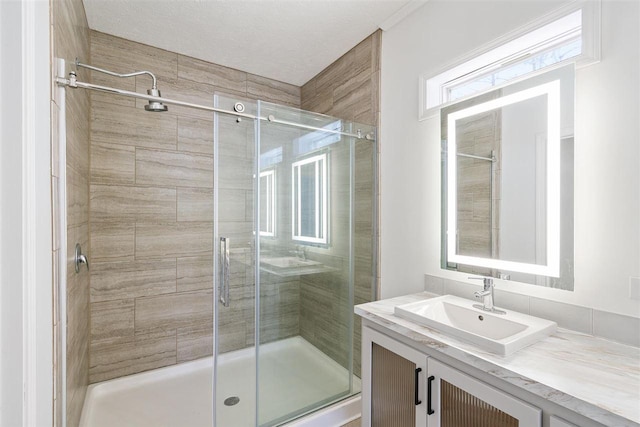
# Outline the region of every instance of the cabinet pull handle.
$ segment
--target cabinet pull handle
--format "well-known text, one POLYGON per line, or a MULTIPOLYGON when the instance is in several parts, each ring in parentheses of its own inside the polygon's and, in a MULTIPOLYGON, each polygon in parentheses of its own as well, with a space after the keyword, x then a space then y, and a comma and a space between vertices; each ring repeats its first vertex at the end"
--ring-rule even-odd
POLYGON ((416 406, 420 405, 422 402, 419 398, 419 373, 423 370, 419 367, 415 369, 414 394, 414 402, 416 406))
POLYGON ((435 412, 432 408, 432 392, 431 394, 432 388, 432 383, 435 378, 434 376, 429 376, 427 382, 427 414, 430 415, 434 414, 435 412))

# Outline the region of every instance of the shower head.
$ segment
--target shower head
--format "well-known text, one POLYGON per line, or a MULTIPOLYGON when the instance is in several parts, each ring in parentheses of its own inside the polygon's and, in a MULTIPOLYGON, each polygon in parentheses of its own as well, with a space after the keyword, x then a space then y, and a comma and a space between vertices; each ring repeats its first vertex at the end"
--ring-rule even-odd
MULTIPOLYGON (((148 104, 144 106, 146 111, 157 112, 164 112, 168 110, 168 107, 161 102, 149 100, 148 104)), ((161 97, 160 91, 155 87, 151 89, 147 90, 147 94, 152 96, 161 97)))
MULTIPOLYGON (((149 75, 152 79, 152 88, 146 91, 148 95, 156 97, 161 97, 160 91, 157 88, 157 80, 155 75, 148 71, 139 71, 125 74, 121 73, 118 73, 81 63, 76 57, 76 67, 82 67, 117 77, 124 78, 137 76, 145 74, 149 75)), ((145 110, 153 112, 164 112, 168 110, 168 107, 161 102, 152 100, 149 100, 148 105, 145 105, 145 110)))

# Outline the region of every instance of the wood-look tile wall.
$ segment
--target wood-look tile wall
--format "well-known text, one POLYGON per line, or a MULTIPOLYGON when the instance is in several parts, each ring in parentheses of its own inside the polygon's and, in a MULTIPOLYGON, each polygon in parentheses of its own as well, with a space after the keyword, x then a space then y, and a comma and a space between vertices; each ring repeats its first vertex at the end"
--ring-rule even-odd
MULTIPOLYGON (((210 113, 172 106, 165 113, 150 113, 143 109, 145 102, 92 91, 90 197, 92 258, 91 283, 91 318, 90 383, 208 356, 212 350, 213 291, 212 287, 213 179, 213 118, 210 113)), ((157 74, 159 88, 166 97, 213 106, 213 94, 217 92, 248 99, 260 99, 300 107, 300 88, 97 32, 91 32, 91 64, 115 71, 150 70, 157 74)), ((228 223, 244 237, 244 246, 236 246, 232 254, 231 294, 235 306, 220 313, 221 351, 240 349, 253 343, 254 287, 249 240, 251 232, 242 222, 252 218, 251 205, 245 202, 245 189, 241 189, 242 205, 229 205, 230 210, 242 209, 236 223, 228 223)), ((273 301, 284 306, 279 312, 277 339, 298 334, 298 304, 298 282, 278 284, 279 296, 273 301)), ((91 82, 144 93, 150 86, 150 77, 141 76, 131 79, 120 79, 93 72, 91 82)), ((239 167, 250 152, 246 144, 253 144, 253 135, 240 133, 237 147, 239 167)), ((222 210, 220 220, 226 221, 228 216, 222 210)))
MULTIPOLYGON (((66 410, 67 426, 78 426, 89 378, 89 275, 85 268, 76 274, 72 262, 75 243, 81 243, 84 252, 90 253, 89 230, 89 122, 90 101, 88 94, 84 91, 66 90, 66 164, 67 230, 59 230, 58 212, 54 208, 53 266, 57 266, 61 257, 67 260, 67 285, 66 304, 67 310, 66 355, 61 345, 61 336, 59 302, 59 287, 61 279, 58 275, 58 269, 54 267, 54 356, 54 426, 62 426, 62 413, 66 410), (64 356, 67 367, 66 382, 67 408, 62 407, 62 375, 60 362, 64 356), (60 247, 59 235, 62 231, 67 233, 67 248, 60 247)), ((89 31, 82 0, 53 0, 51 6, 52 65, 56 57, 66 60, 68 71, 76 58, 89 59, 89 31)), ((52 197, 55 204, 60 193, 59 144, 58 122, 62 105, 54 85, 52 85, 51 106, 52 146, 52 197)), ((88 79, 87 73, 81 72, 78 77, 82 79, 88 79)), ((57 72, 54 65, 51 72, 57 72)))
MULTIPOLYGON (((457 181, 458 185, 457 208, 458 250, 460 254, 488 258, 495 258, 499 256, 499 231, 497 217, 499 211, 500 195, 493 184, 498 182, 501 171, 501 112, 491 111, 458 121, 456 125, 456 135, 457 149, 459 153, 470 154, 487 158, 495 157, 496 162, 462 157, 458 157, 458 170, 457 181)), ((469 273, 490 275, 493 271, 482 267, 459 265, 457 270, 469 273)))
MULTIPOLYGON (((302 109, 330 115, 364 124, 379 126, 380 110, 380 64, 381 32, 378 30, 302 86, 302 109)), ((355 292, 354 303, 358 304, 372 301, 379 281, 379 271, 374 271, 374 254, 378 246, 374 240, 379 236, 374 236, 374 206, 378 203, 379 195, 375 194, 373 177, 377 172, 373 154, 376 146, 367 141, 358 141, 356 145, 355 174, 355 292)), ((335 293, 327 289, 323 291, 307 280, 301 280, 301 335, 329 355, 344 346, 341 334, 334 332, 344 329, 339 317, 334 316, 332 310, 324 310, 323 307, 330 306, 335 293), (318 302, 314 304, 304 304, 309 300, 318 302)), ((354 348, 353 361, 356 374, 360 374, 360 318, 354 315, 354 348)), ((352 314, 352 307, 347 311, 352 314)), ((377 141, 378 150, 381 144, 377 141)))
MULTIPOLYGON (((499 253, 499 228, 501 157, 501 116, 499 112, 493 111, 457 121, 456 125, 457 147, 459 152, 489 158, 493 156, 496 162, 462 157, 458 157, 458 173, 457 180, 459 188, 457 203, 458 227, 462 232, 459 236, 459 251, 466 255, 497 257, 499 253)), ((499 96, 498 90, 442 109, 440 125, 443 139, 447 140, 448 126, 448 115, 456 111, 491 100, 499 96)), ((459 264, 457 268, 459 271, 477 275, 495 275, 494 271, 489 268, 459 264)))

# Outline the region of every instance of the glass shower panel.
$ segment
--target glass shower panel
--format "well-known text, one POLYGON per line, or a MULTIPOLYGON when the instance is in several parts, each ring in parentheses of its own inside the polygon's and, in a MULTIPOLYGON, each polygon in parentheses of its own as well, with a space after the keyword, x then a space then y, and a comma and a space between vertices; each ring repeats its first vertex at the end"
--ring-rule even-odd
MULTIPOLYGON (((215 338, 214 406, 216 427, 276 426, 359 392, 359 346, 354 350, 354 339, 360 341, 354 326, 353 302, 369 301, 375 275, 374 216, 375 141, 354 136, 375 135, 375 128, 269 103, 242 101, 247 113, 261 117, 255 120, 215 114, 214 218, 215 338)), ((238 99, 216 96, 216 107, 232 111, 238 99)))
POLYGON ((355 133, 354 125, 339 119, 260 101, 261 115, 273 119, 260 122, 258 167, 261 175, 268 172, 274 175, 274 199, 264 192, 257 193, 256 202, 262 215, 264 204, 275 206, 275 233, 269 236, 259 233, 260 283, 258 373, 258 426, 274 426, 360 391, 359 380, 353 376, 354 225, 354 159, 356 138, 329 132, 336 129, 355 133))
MULTIPOLYGON (((255 121, 248 119, 237 120, 234 116, 214 114, 214 277, 215 289, 214 314, 214 415, 216 427, 251 427, 256 425, 256 352, 255 339, 256 311, 255 292, 256 288, 255 273, 255 245, 253 200, 254 194, 255 146, 255 121)), ((231 111, 237 99, 230 99, 220 96, 215 96, 215 106, 231 111)), ((242 101, 248 114, 256 114, 256 103, 242 101)))

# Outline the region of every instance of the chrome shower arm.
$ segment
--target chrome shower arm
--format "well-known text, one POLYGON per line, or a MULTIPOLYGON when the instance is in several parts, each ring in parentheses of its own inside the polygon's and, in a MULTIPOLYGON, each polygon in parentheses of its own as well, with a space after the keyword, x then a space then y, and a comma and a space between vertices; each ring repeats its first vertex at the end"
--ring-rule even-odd
POLYGON ((85 68, 96 71, 113 76, 123 78, 132 77, 145 74, 149 75, 152 79, 152 89, 157 89, 157 80, 155 75, 149 71, 141 71, 129 73, 122 74, 103 69, 97 67, 82 63, 76 60, 76 66, 85 68))

